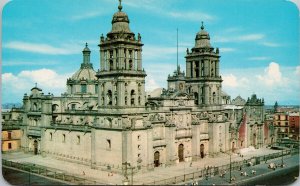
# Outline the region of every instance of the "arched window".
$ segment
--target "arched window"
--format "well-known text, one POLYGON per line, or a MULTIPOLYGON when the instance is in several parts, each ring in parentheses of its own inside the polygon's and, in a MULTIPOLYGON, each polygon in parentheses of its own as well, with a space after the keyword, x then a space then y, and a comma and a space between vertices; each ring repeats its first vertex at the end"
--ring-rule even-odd
POLYGON ((102 97, 102 98, 102 102, 101 100, 102 104, 103 106, 105 101, 104 97, 102 97))
POLYGON ((141 105, 141 97, 139 95, 138 100, 138 104, 141 105))
POLYGON ((131 90, 131 105, 135 105, 135 91, 133 90, 131 90))
POLYGON ((217 93, 213 92, 213 103, 217 102, 216 101, 216 94, 217 93))
POLYGON ((95 94, 99 93, 98 92, 98 88, 99 90, 98 85, 99 84, 95 84, 95 94))
POLYGON ((110 70, 113 70, 113 62, 114 61, 110 60, 110 70))
POLYGON ((37 103, 34 103, 33 106, 33 111, 37 111, 37 103))
POLYGON ((112 94, 111 90, 108 90, 107 95, 107 101, 108 105, 112 105, 112 94))
POLYGON ((50 141, 52 141, 52 132, 50 132, 50 141))
POLYGON ((133 70, 133 64, 132 60, 129 60, 129 70, 133 70))
POLYGON ((82 84, 81 87, 81 93, 87 93, 87 85, 86 84, 82 84))
POLYGON ((197 106, 198 104, 198 93, 196 92, 194 92, 194 102, 197 106))
POLYGON ((117 101, 118 101, 116 96, 115 99, 115 105, 117 105, 117 101))

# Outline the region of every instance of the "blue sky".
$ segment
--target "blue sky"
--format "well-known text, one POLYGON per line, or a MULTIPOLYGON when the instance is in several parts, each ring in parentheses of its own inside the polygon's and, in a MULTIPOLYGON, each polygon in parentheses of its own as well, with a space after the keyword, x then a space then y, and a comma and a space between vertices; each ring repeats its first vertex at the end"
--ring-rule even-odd
MULTIPOLYGON (((212 46, 220 48, 221 62, 221 73, 223 80, 223 90, 234 98, 239 95, 245 98, 249 97, 254 93, 265 99, 266 104, 273 104, 277 101, 281 104, 300 104, 300 86, 299 81, 300 75, 299 52, 299 12, 294 3, 284 0, 233 0, 229 1, 217 0, 123 0, 123 9, 129 16, 131 30, 135 33, 141 33, 143 45, 143 66, 147 73, 146 86, 147 91, 160 87, 166 87, 166 77, 176 69, 176 29, 179 29, 179 64, 185 70, 185 54, 186 48, 193 48, 196 34, 200 29, 201 21, 204 21, 205 29, 209 32, 212 46)), ((21 102, 24 93, 28 93, 35 83, 46 93, 50 92, 59 95, 66 91, 66 79, 72 75, 80 66, 84 45, 87 41, 92 52, 91 60, 96 71, 99 67, 100 59, 98 44, 102 33, 106 35, 111 29, 111 22, 113 14, 117 11, 118 0, 13 0, 3 8, 2 27, 2 103, 13 102, 21 102)))

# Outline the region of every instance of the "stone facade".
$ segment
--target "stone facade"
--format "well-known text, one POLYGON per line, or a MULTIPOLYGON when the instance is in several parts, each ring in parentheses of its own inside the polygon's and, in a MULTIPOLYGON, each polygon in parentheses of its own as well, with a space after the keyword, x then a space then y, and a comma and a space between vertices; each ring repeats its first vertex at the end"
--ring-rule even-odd
POLYGON ((220 57, 218 48, 214 49, 210 43, 210 37, 202 23, 201 30, 196 35, 194 47, 186 52, 186 75, 178 66, 173 75, 168 75, 168 87, 155 96, 146 96, 145 87, 145 81, 146 73, 142 67, 142 49, 143 45, 140 33, 136 35, 130 30, 128 17, 120 3, 118 10, 113 16, 111 32, 100 36, 100 68, 96 73, 90 60, 91 52, 86 44, 83 50, 83 61, 80 68, 72 77, 67 80, 67 92, 58 97, 48 94, 44 94, 37 86, 31 89, 30 95, 24 95, 23 102, 22 129, 24 133, 21 140, 21 147, 26 151, 89 165, 94 168, 105 168, 109 170, 122 171, 126 164, 137 168, 136 170, 150 170, 157 166, 175 165, 181 162, 190 162, 221 153, 230 152, 252 145, 258 148, 263 145, 263 134, 262 130, 264 109, 264 102, 253 95, 247 102, 239 101, 243 98, 237 98, 238 105, 231 104, 230 96, 222 91, 222 80, 219 67, 220 57))

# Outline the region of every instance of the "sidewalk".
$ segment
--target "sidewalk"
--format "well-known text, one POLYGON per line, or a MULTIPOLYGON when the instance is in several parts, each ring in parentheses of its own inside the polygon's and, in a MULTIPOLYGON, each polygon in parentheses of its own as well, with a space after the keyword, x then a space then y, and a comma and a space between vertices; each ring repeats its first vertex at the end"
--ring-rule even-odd
MULTIPOLYGON (((24 154, 23 152, 14 152, 16 153, 2 154, 2 158, 8 160, 22 163, 26 162, 28 163, 32 163, 60 170, 77 176, 95 181, 99 183, 108 184, 122 184, 122 180, 124 179, 124 176, 119 174, 113 174, 113 176, 109 176, 107 171, 104 171, 92 169, 89 166, 68 162, 50 157, 43 157, 39 155, 24 154)), ((229 155, 225 154, 220 154, 219 156, 214 158, 208 157, 192 163, 192 166, 190 166, 190 162, 184 162, 180 163, 175 166, 165 167, 158 167, 151 171, 144 173, 139 172, 133 175, 133 184, 146 184, 151 182, 165 179, 170 178, 181 175, 198 171, 206 166, 217 166, 224 165, 229 163, 229 155)), ((280 152, 280 150, 273 150, 266 148, 261 148, 246 153, 243 158, 236 154, 231 155, 231 161, 240 161, 244 159, 248 159, 254 156, 259 156, 268 154, 273 153, 280 152)), ((129 179, 131 178, 130 171, 128 171, 128 175, 129 179)))

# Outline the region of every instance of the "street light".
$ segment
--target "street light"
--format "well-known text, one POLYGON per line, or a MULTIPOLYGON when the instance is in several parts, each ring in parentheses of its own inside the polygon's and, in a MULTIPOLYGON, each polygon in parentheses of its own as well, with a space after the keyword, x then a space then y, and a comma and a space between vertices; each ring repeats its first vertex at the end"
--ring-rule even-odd
POLYGON ((229 179, 230 179, 229 183, 231 183, 231 152, 230 155, 230 174, 229 179))

